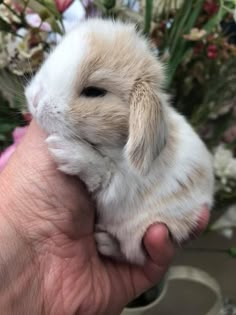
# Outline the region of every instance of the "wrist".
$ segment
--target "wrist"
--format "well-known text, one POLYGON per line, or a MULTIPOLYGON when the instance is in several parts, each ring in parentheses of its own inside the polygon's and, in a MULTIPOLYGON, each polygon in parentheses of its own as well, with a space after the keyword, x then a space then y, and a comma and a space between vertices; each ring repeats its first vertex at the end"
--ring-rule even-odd
POLYGON ((0 255, 0 305, 1 313, 6 314, 42 314, 41 310, 42 304, 40 300, 40 273, 36 258, 30 245, 23 232, 17 228, 16 222, 14 222, 14 216, 12 216, 14 204, 6 192, 1 191, 0 196, 0 240, 1 244, 0 255))

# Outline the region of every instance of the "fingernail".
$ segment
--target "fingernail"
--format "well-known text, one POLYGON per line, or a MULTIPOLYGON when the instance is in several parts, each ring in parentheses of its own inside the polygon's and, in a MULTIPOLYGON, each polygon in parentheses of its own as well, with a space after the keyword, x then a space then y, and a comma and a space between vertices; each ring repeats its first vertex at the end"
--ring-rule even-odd
POLYGON ((167 242, 171 242, 172 241, 172 237, 171 233, 166 225, 163 224, 164 227, 165 225, 165 239, 167 242))
POLYGON ((170 233, 167 226, 163 223, 162 222, 159 226, 159 229, 162 230, 163 233, 163 229, 165 229, 164 236, 165 240, 168 241, 170 240, 170 233))

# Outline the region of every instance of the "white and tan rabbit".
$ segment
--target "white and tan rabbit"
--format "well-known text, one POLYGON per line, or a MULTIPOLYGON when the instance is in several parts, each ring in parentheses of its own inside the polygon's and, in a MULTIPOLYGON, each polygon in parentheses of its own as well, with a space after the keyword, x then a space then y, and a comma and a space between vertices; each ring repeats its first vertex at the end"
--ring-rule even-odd
POLYGON ((162 222, 166 224, 175 240, 179 243, 186 238, 196 225, 203 203, 211 207, 213 196, 213 178, 211 157, 203 143, 184 118, 171 107, 162 88, 164 78, 162 65, 152 53, 148 43, 135 29, 133 25, 101 19, 91 19, 82 23, 67 35, 50 55, 26 89, 26 95, 30 111, 39 124, 48 134, 47 142, 50 150, 60 170, 68 174, 80 176, 96 200, 98 220, 95 234, 99 252, 105 255, 125 259, 133 263, 144 264, 146 256, 142 246, 142 239, 147 228, 154 222, 162 222))

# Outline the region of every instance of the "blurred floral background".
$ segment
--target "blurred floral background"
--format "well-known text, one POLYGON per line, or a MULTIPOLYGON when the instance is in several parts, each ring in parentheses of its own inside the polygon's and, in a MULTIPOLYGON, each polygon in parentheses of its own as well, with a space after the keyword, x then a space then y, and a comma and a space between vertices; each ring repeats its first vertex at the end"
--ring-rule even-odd
MULTIPOLYGON (((167 66, 167 75, 166 89, 171 93, 174 105, 190 122, 201 136, 213 154, 216 183, 215 187, 216 195, 216 209, 220 209, 226 205, 235 203, 236 197, 236 90, 236 0, 112 0, 0 0, 0 172, 26 130, 31 117, 26 111, 24 95, 24 87, 55 45, 60 41, 62 36, 86 17, 99 16, 117 18, 134 22, 150 40, 151 44, 157 55, 167 66)), ((234 214, 234 220, 230 219, 236 225, 234 214)))
MULTIPOLYGON (((87 18, 93 16, 118 18, 136 23, 138 28, 149 38, 152 48, 160 59, 165 63, 167 71, 166 89, 172 96, 173 106, 186 117, 203 139, 212 153, 216 183, 215 188, 215 202, 214 213, 217 213, 217 219, 210 222, 208 231, 216 231, 232 241, 236 226, 236 60, 236 0, 52 0, 0 0, 0 172, 4 167, 27 130, 31 117, 27 110, 24 95, 24 88, 50 52, 66 33, 78 23, 87 18)), ((134 301, 131 306, 140 305, 145 305, 151 301, 154 293, 161 288, 155 287, 134 301)), ((236 258, 236 247, 229 243, 226 248, 222 249, 214 247, 206 251, 224 253, 236 258)), ((206 249, 198 248, 197 251, 206 249)))

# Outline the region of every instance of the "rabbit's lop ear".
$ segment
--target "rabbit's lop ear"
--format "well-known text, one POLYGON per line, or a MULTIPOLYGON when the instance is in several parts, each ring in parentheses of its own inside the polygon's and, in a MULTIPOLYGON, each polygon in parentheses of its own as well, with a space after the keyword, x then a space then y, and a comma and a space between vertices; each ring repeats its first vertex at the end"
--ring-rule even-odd
POLYGON ((167 134, 167 127, 163 104, 164 100, 162 100, 163 96, 159 90, 151 86, 151 83, 143 82, 138 82, 134 87, 134 89, 131 95, 130 104, 129 133, 128 140, 125 149, 125 153, 128 161, 135 170, 142 175, 146 175, 149 171, 153 161, 155 160, 165 145, 167 134))

